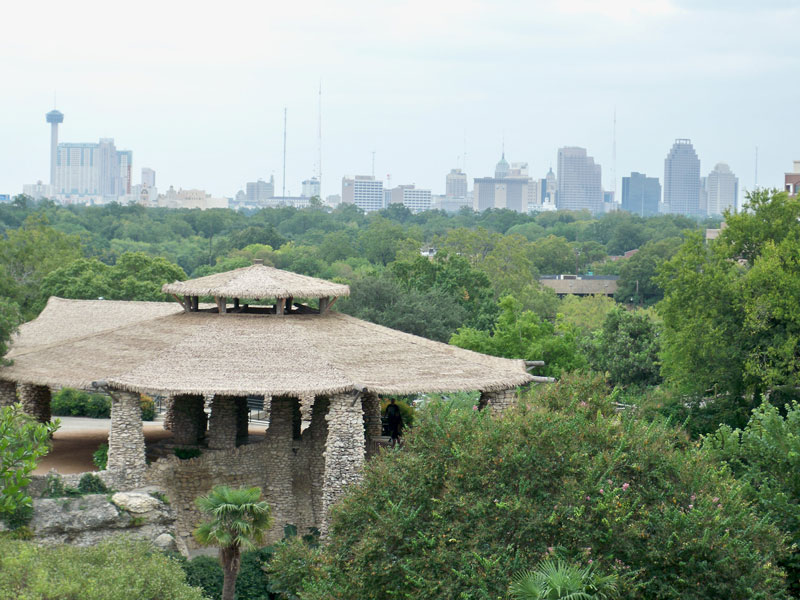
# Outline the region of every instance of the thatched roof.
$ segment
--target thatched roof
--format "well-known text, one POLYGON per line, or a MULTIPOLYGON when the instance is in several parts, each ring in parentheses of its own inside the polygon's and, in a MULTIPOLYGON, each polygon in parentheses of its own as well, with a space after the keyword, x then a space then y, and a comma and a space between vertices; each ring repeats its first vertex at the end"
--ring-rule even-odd
POLYGON ((15 361, 11 367, 0 367, 0 378, 41 385, 89 388, 92 381, 106 380, 111 387, 139 392, 168 394, 187 393, 242 395, 323 395, 365 388, 371 392, 403 394, 467 390, 496 391, 531 382, 523 361, 491 357, 397 331, 336 313, 282 316, 246 314, 186 313, 176 303, 123 302, 51 298, 40 317, 22 326, 7 357, 15 361))
POLYGON ((255 264, 251 266, 181 282, 177 281, 162 287, 162 292, 184 296, 215 296, 219 297, 256 299, 267 298, 315 298, 345 296, 350 294, 349 286, 291 272, 259 264, 255 264))

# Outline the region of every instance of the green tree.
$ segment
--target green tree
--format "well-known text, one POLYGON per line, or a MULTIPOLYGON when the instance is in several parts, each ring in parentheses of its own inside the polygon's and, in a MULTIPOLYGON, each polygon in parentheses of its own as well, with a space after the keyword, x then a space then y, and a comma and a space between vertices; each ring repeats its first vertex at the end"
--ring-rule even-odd
POLYGON ((9 406, 0 407, 0 518, 10 516, 19 510, 31 506, 31 499, 27 492, 27 486, 31 481, 29 475, 36 467, 37 461, 49 451, 51 434, 58 428, 59 420, 46 424, 38 423, 23 411, 20 403, 9 406))
POLYGON ((4 268, 7 279, 0 284, 6 290, 2 292, 16 302, 25 318, 32 318, 43 308, 44 303, 40 298, 39 288, 44 277, 50 272, 64 264, 68 263, 81 257, 80 243, 78 236, 69 236, 53 229, 43 214, 28 216, 20 228, 7 231, 7 239, 0 241, 0 263, 4 268))
POLYGON ((265 534, 272 522, 269 505, 265 501, 261 501, 261 489, 256 487, 236 489, 225 486, 216 486, 208 494, 197 499, 196 503, 199 509, 212 519, 197 526, 194 532, 195 539, 204 546, 215 546, 219 548, 219 556, 224 575, 222 600, 234 600, 236 580, 240 567, 242 550, 251 550, 263 544, 265 534))
POLYGON ((404 238, 402 226, 381 217, 376 217, 359 235, 360 244, 367 259, 374 264, 385 266, 394 260, 397 249, 397 244, 404 238))
POLYGON ((618 306, 611 297, 597 294, 590 296, 567 295, 561 301, 557 311, 563 316, 564 321, 578 328, 583 335, 588 334, 601 329, 608 315, 618 306))
POLYGON ((642 311, 633 312, 617 307, 608 314, 601 330, 596 333, 587 344, 587 354, 590 366, 595 370, 609 373, 610 384, 623 386, 634 385, 641 386, 656 385, 660 380, 658 358, 658 332, 656 326, 646 313, 642 311))
POLYGON ((622 260, 619 272, 620 277, 617 282, 618 290, 615 296, 618 302, 626 303, 650 305, 663 298, 663 291, 656 283, 655 278, 662 263, 673 257, 678 250, 682 242, 682 238, 675 237, 656 241, 647 242, 637 253, 627 259, 622 260))
POLYGON ((748 424, 742 429, 733 429, 725 424, 703 439, 703 448, 713 460, 728 466, 736 477, 745 484, 746 495, 759 509, 765 515, 778 525, 785 534, 790 545, 790 554, 780 563, 787 571, 790 590, 796 597, 800 596, 800 479, 797 475, 800 468, 800 404, 795 402, 786 406, 784 418, 777 407, 765 403, 753 412, 748 424))
POLYGON ((11 336, 16 332, 18 326, 21 322, 21 317, 18 306, 16 304, 5 298, 0 297, 0 366, 9 363, 4 357, 9 349, 11 336))
POLYGON ((506 294, 517 295, 527 286, 538 280, 538 273, 528 255, 530 245, 524 237, 516 235, 506 235, 501 237, 479 266, 488 276, 498 297, 506 294))
POLYGON ((566 239, 552 235, 550 235, 531 244, 530 251, 530 256, 533 263, 538 272, 542 274, 551 274, 574 273, 577 265, 576 254, 570 246, 566 239))
POLYGON ((533 312, 523 310, 521 303, 511 296, 506 296, 499 301, 501 311, 491 332, 464 327, 460 328, 449 340, 452 345, 487 354, 509 358, 533 360, 544 360, 546 364, 545 373, 558 376, 562 371, 570 371, 585 365, 585 358, 579 351, 575 329, 561 321, 555 324, 541 319, 533 312))

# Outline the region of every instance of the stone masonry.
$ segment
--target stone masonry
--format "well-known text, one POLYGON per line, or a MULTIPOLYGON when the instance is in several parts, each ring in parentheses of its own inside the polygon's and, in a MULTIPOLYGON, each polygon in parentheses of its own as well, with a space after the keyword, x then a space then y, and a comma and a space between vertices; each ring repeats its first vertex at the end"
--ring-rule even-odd
POLYGON ((381 436, 382 432, 382 425, 380 400, 376 394, 368 393, 362 395, 362 404, 364 419, 364 425, 366 440, 366 455, 368 459, 374 454, 377 447, 370 443, 373 439, 381 436))
POLYGON ((235 401, 236 409, 236 443, 239 444, 246 443, 249 436, 249 412, 247 398, 243 396, 238 396, 235 401))
POLYGON ((516 392, 515 388, 511 388, 494 392, 482 392, 479 402, 479 407, 482 409, 488 404, 493 414, 500 414, 510 407, 516 404, 516 392))
POLYGON ((204 398, 200 395, 190 395, 175 395, 173 402, 172 429, 175 444, 181 446, 194 446, 198 444, 200 438, 205 435, 205 427, 204 398))
POLYGON ((365 440, 361 398, 353 394, 339 394, 331 397, 329 409, 326 417, 328 428, 327 442, 324 455, 325 459, 325 468, 322 498, 323 519, 321 525, 321 533, 324 538, 327 533, 330 507, 337 502, 349 486, 360 481, 365 458, 365 440))
POLYGON ((42 423, 48 423, 51 419, 51 411, 50 407, 51 393, 49 387, 29 384, 21 384, 19 387, 19 393, 23 408, 26 413, 32 416, 38 421, 42 423))
POLYGON ((269 487, 266 491, 266 499, 272 508, 272 514, 275 524, 282 526, 287 523, 294 523, 295 507, 293 496, 293 415, 298 399, 287 397, 274 397, 271 402, 270 423, 266 433, 265 443, 271 460, 270 467, 271 478, 269 487))
POLYGON ((209 423, 209 429, 207 435, 208 448, 216 450, 235 448, 238 435, 237 428, 237 402, 238 398, 231 396, 226 396, 218 395, 213 398, 209 423))
POLYGON ((7 406, 14 404, 17 400, 16 387, 17 389, 16 383, 12 381, 0 380, 0 407, 7 406))
POLYGON ((125 489, 132 489, 143 484, 146 467, 145 446, 141 415, 141 407, 139 393, 115 391, 111 395, 111 427, 109 435, 107 470, 120 472, 125 482, 125 489))

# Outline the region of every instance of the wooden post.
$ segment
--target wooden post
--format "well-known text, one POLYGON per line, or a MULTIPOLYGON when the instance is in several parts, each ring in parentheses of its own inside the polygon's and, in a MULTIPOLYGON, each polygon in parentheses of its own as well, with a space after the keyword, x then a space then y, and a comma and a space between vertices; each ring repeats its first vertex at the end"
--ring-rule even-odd
POLYGON ((196 313, 199 309, 199 297, 197 296, 192 296, 192 310, 196 313))
POLYGON ((227 313, 227 298, 225 297, 220 297, 219 299, 220 313, 224 314, 227 313))
POLYGON ((322 297, 320 298, 319 299, 319 313, 323 315, 326 311, 327 312, 330 300, 330 297, 322 297))
POLYGON ((276 314, 281 316, 284 315, 285 309, 285 305, 286 299, 284 298, 277 298, 276 301, 276 314))
POLYGON ((234 298, 234 309, 239 309, 240 307, 240 299, 238 298, 234 298))

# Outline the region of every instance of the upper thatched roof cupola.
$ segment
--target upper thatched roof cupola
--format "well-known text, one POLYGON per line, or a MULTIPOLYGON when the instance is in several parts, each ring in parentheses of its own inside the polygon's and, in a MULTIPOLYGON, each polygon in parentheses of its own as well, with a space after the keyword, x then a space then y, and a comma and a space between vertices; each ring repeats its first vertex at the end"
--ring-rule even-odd
POLYGON ((316 311, 305 305, 294 305, 293 298, 312 298, 319 299, 319 313, 325 313, 338 296, 350 296, 349 286, 291 272, 264 265, 262 261, 256 260, 252 266, 237 269, 181 282, 177 281, 163 286, 162 291, 173 295, 181 304, 186 312, 195 312, 200 310, 198 301, 201 296, 213 296, 218 308, 210 310, 222 313, 231 312, 256 312, 277 314, 281 315, 292 312, 310 313, 316 311), (270 306, 252 307, 248 304, 242 304, 241 300, 264 300, 275 299, 275 304, 270 306), (227 307, 228 299, 233 299, 233 308, 227 307))

